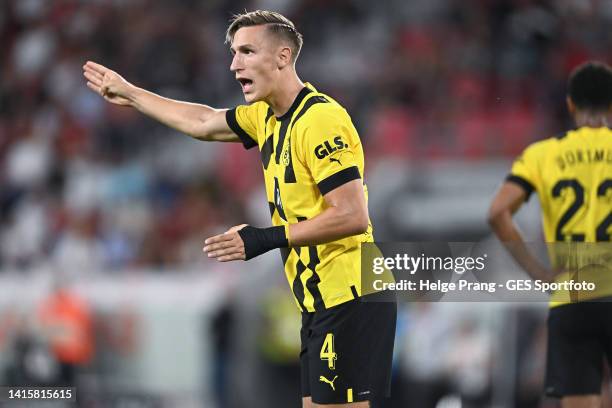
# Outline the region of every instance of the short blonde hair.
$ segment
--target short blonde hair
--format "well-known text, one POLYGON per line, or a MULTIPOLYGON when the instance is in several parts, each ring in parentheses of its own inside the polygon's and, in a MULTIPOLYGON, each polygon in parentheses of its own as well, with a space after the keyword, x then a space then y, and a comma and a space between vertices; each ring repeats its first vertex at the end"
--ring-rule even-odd
POLYGON ((281 39, 286 40, 291 45, 292 55, 292 60, 295 62, 300 52, 303 42, 302 34, 297 31, 293 22, 279 13, 265 10, 257 10, 234 15, 226 32, 226 43, 231 44, 235 34, 240 28, 254 26, 264 25, 275 35, 281 39))

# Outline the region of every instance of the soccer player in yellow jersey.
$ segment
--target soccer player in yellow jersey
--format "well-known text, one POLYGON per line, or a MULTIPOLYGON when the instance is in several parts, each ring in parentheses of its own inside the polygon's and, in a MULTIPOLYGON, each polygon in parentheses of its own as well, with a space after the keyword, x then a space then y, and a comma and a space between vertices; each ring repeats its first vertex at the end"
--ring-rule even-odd
MULTIPOLYGON (((607 121, 612 111, 612 69, 603 63, 589 62, 577 68, 569 79, 567 105, 578 127, 559 136, 531 144, 514 163, 511 172, 493 200, 489 214, 490 225, 501 241, 508 244, 511 253, 517 261, 533 278, 549 281, 567 279, 566 272, 558 276, 552 271, 542 266, 526 247, 519 232, 511 217, 534 190, 538 195, 542 211, 545 240, 549 243, 558 243, 554 247, 575 248, 579 251, 588 251, 589 244, 570 244, 574 242, 609 242, 612 231, 612 134, 607 121)), ((612 359, 612 344, 610 270, 606 267, 583 273, 599 284, 591 295, 579 298, 578 302, 565 298, 560 293, 553 293, 548 322, 548 345, 546 391, 548 395, 561 398, 563 408, 601 407, 600 391, 605 357, 609 363, 612 359)))
POLYGON ((88 86, 112 103, 131 107, 171 127, 202 141, 241 142, 247 148, 258 147, 260 151, 269 207, 272 215, 272 227, 235 226, 223 234, 206 239, 204 250, 212 258, 222 261, 247 260, 273 249, 280 248, 286 275, 298 306, 302 312, 301 348, 302 394, 303 407, 368 407, 370 400, 388 395, 397 306, 392 302, 361 302, 360 257, 361 243, 373 241, 367 206, 367 189, 363 182, 364 161, 361 142, 348 114, 336 101, 300 80, 294 67, 302 45, 302 38, 291 21, 278 13, 260 10, 235 16, 228 29, 226 39, 234 56, 230 68, 240 84, 247 104, 231 109, 215 109, 208 106, 167 99, 130 84, 114 71, 93 62, 86 62, 84 72, 88 86))

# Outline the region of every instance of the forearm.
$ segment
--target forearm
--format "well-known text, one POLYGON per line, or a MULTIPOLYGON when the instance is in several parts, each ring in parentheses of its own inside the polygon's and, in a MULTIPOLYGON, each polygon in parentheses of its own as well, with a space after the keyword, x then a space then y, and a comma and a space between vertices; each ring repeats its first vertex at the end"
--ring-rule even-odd
POLYGON ((206 140, 209 135, 206 129, 206 121, 210 119, 214 113, 220 111, 206 105, 192 103, 174 100, 166 98, 141 88, 134 87, 129 96, 132 106, 144 114, 168 126, 181 132, 202 140, 206 140))
POLYGON ((361 234, 368 230, 368 222, 367 211, 365 214, 353 213, 334 207, 330 207, 314 218, 297 223, 289 225, 289 241, 291 246, 308 246, 317 245, 334 241, 351 236, 361 234))
POLYGON ((209 256, 217 257, 221 260, 225 260, 224 256, 230 254, 237 254, 241 257, 226 260, 241 259, 251 259, 272 249, 281 248, 318 245, 361 233, 366 231, 368 226, 366 213, 365 222, 361 221, 359 216, 351 216, 347 213, 337 208, 332 207, 327 209, 317 217, 295 224, 265 228, 257 228, 249 226, 240 226, 236 233, 240 236, 242 249, 236 250, 225 250, 229 247, 217 242, 233 239, 226 237, 214 237, 206 241, 207 245, 204 250, 209 252, 209 256))
POLYGON ((511 212, 507 211, 498 215, 498 216, 489 220, 491 227, 498 238, 504 245, 516 262, 534 279, 539 279, 545 281, 552 281, 554 277, 551 271, 542 264, 532 253, 527 246, 523 237, 518 227, 513 220, 511 212))
POLYGON ((242 259, 248 260, 273 249, 280 248, 310 246, 331 242, 339 239, 363 233, 367 231, 369 224, 368 212, 361 179, 357 179, 345 183, 324 195, 326 207, 321 213, 314 217, 294 224, 264 228, 257 228, 249 226, 236 226, 235 230, 207 240, 205 250, 211 256, 223 261, 242 259))

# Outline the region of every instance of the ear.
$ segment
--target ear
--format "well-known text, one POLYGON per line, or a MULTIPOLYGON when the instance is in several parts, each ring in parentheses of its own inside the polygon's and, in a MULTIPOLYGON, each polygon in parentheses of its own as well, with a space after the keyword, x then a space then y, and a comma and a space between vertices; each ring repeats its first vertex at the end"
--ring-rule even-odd
POLYGON ((574 115, 576 110, 576 107, 573 101, 569 95, 566 97, 566 101, 568 112, 572 115, 574 115))
POLYGON ((292 51, 290 47, 285 45, 281 45, 278 52, 277 57, 277 65, 279 69, 283 69, 284 68, 292 63, 292 51))

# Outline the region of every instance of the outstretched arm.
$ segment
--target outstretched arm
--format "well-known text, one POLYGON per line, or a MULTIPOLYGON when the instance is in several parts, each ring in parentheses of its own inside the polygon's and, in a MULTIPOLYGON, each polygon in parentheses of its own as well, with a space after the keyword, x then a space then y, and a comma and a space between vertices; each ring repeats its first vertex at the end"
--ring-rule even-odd
POLYGON ((493 231, 501 242, 504 244, 512 256, 521 267, 534 279, 539 279, 543 281, 554 281, 555 273, 544 266, 528 249, 521 233, 513 219, 513 214, 521 207, 527 196, 526 192, 519 186, 512 182, 505 182, 500 188, 492 202, 488 216, 488 221, 493 231))
POLYGON ((227 124, 225 116, 226 109, 216 109, 205 105, 185 102, 169 99, 135 86, 127 81, 114 71, 94 62, 88 61, 83 67, 84 75, 87 80, 87 86, 100 95, 107 101, 114 104, 133 107, 148 116, 164 124, 199 140, 209 141, 240 142, 238 136, 234 134, 227 124))
POLYGON ((279 226, 267 228, 256 228, 243 225, 233 227, 225 233, 206 240, 204 250, 211 257, 223 262, 228 261, 248 259, 275 248, 285 247, 310 246, 330 242, 350 236, 366 232, 368 228, 369 217, 361 178, 347 182, 324 195, 327 206, 325 210, 315 217, 295 224, 291 224, 287 227, 279 226))

